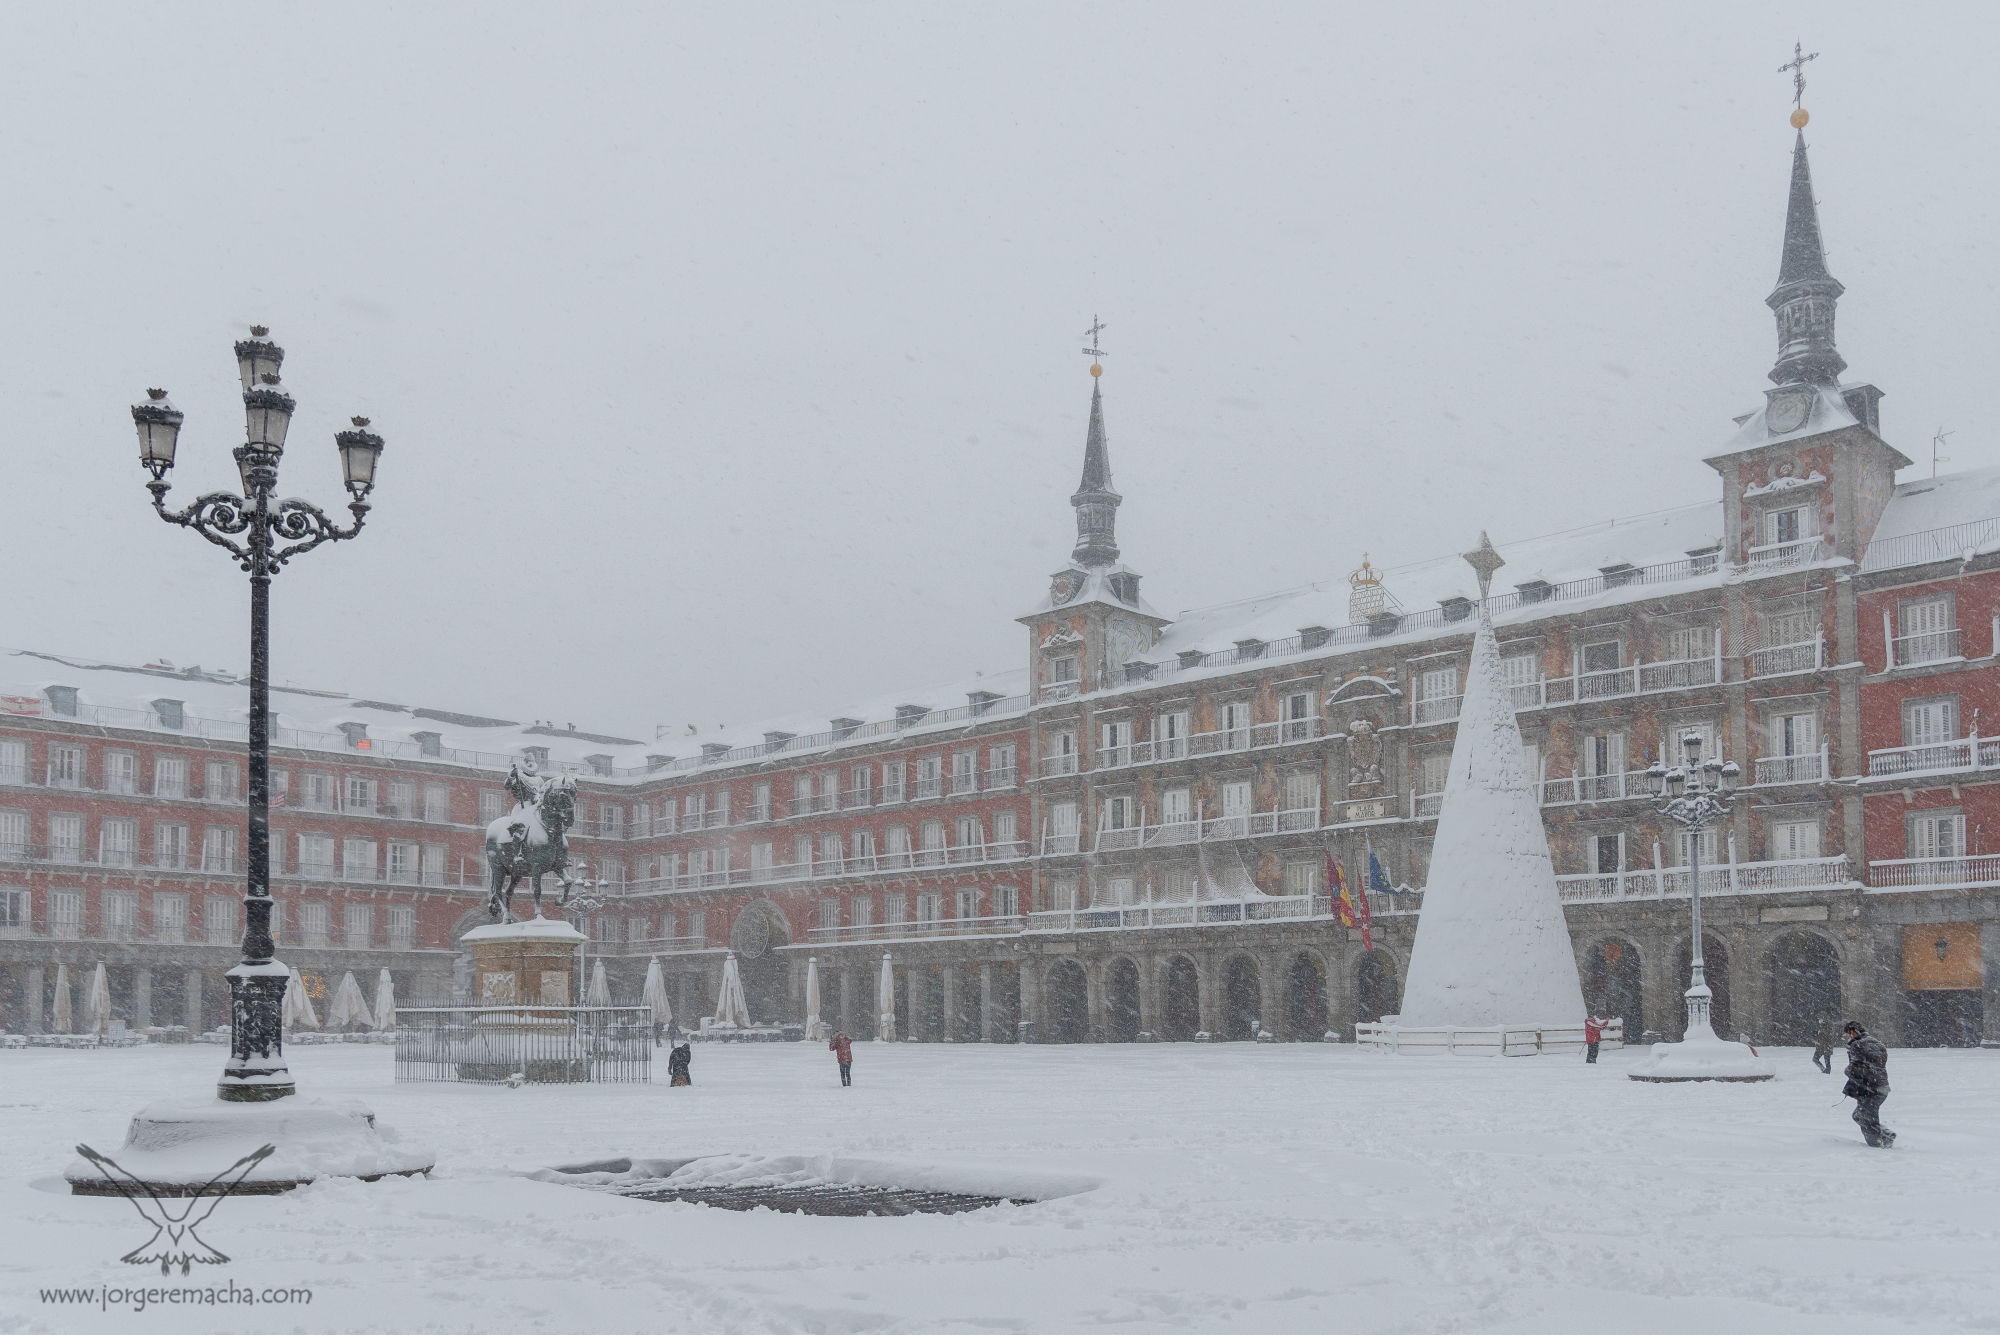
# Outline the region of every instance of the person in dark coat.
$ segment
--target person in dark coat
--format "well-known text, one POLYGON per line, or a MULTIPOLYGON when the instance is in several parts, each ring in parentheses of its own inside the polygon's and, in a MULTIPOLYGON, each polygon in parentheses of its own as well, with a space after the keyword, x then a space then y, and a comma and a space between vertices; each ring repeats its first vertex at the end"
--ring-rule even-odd
POLYGON ((691 1044, 683 1043, 672 1048, 669 1056, 668 1067, 670 1078, 670 1087, 691 1086, 691 1044))
POLYGON ((1896 1134, 1882 1127, 1879 1118, 1880 1109, 1890 1090, 1886 1067, 1887 1051, 1882 1043, 1868 1035, 1859 1022, 1850 1020, 1843 1027, 1849 1057, 1843 1096, 1855 1098, 1857 1104, 1852 1118, 1860 1127, 1869 1147, 1893 1148, 1896 1134))
POLYGON ((1812 1059, 1822 1072, 1830 1074, 1832 1057, 1837 1041, 1835 1028, 1830 1017, 1823 1017, 1819 1020, 1815 1033, 1812 1059))
POLYGON ((1586 1042, 1586 1064, 1595 1064, 1598 1059, 1604 1021, 1594 1015, 1587 1015, 1584 1024, 1584 1034, 1586 1042))
POLYGON ((837 1032, 829 1044, 829 1050, 835 1053, 842 1085, 851 1087, 852 1046, 850 1038, 843 1032, 837 1032))

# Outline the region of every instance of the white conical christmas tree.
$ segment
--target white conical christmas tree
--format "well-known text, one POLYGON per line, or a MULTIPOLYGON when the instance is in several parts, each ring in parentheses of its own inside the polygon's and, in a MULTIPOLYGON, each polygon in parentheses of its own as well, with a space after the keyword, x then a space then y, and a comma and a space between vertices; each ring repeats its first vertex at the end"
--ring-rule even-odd
POLYGON ((1482 534, 1482 548, 1466 557, 1480 571, 1482 590, 1479 618, 1403 1001, 1400 1027, 1575 1026, 1586 1013, 1574 952, 1563 914, 1533 776, 1529 770, 1483 591, 1500 560, 1482 534))

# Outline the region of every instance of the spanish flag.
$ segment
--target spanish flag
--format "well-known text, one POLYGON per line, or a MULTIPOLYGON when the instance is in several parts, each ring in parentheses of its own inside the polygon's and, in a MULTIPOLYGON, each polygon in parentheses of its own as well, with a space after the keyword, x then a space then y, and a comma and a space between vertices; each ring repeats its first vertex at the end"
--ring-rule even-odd
POLYGON ((1346 928, 1361 927, 1364 950, 1373 951, 1369 915, 1365 900, 1358 904, 1348 884, 1342 866, 1328 853, 1327 858, 1327 879, 1335 913, 1340 924, 1346 928))

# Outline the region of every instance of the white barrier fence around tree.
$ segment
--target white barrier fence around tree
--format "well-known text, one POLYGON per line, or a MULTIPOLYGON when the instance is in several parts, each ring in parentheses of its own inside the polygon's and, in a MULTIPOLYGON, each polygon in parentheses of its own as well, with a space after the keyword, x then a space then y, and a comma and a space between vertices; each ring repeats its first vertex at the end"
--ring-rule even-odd
MULTIPOLYGON (((1409 1027, 1388 1020, 1355 1024, 1357 1044, 1384 1052, 1487 1056, 1516 1056, 1583 1051, 1586 1042, 1583 1024, 1561 1026, 1409 1027)), ((1623 1020, 1613 1018, 1602 1027, 1601 1048, 1623 1047, 1623 1020)))

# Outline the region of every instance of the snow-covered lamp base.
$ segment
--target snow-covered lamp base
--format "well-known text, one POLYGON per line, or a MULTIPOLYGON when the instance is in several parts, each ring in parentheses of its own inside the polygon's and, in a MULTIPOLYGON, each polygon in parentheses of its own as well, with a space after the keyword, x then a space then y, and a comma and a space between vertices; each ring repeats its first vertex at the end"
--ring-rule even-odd
POLYGON ((217 1194, 234 1177, 236 1194, 276 1194, 321 1178, 351 1177, 369 1181, 392 1175, 412 1176, 429 1173, 436 1156, 427 1146, 403 1143, 394 1131, 378 1126, 366 1106, 357 1101, 293 1097, 273 1101, 175 1100, 149 1103, 132 1118, 124 1144, 114 1156, 103 1156, 109 1168, 80 1156, 64 1173, 74 1195, 123 1195, 143 1190, 159 1197, 217 1194), (268 1145, 273 1152, 244 1166, 268 1145))
POLYGON ((1755 1082, 1773 1079, 1773 1063, 1758 1056, 1745 1044, 1721 1039, 1708 1029, 1695 1029, 1682 1042, 1654 1044, 1640 1067, 1628 1073, 1631 1079, 1644 1082, 1665 1083, 1704 1081, 1735 1082, 1755 1082))

